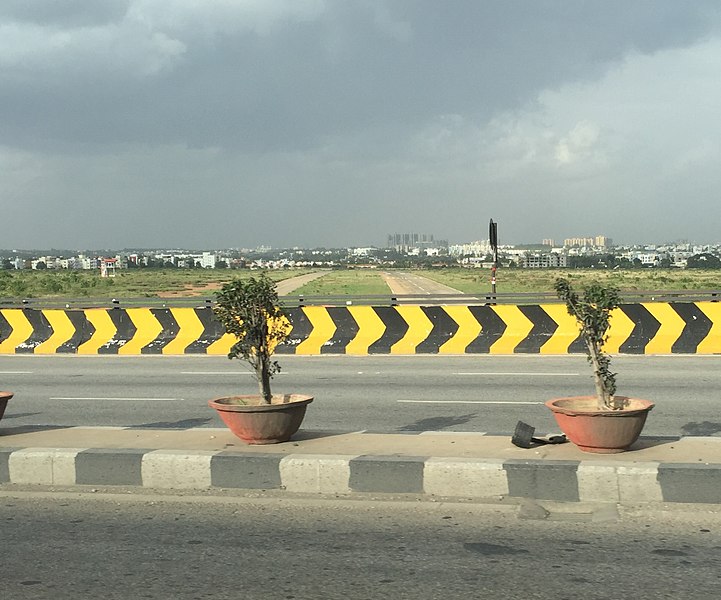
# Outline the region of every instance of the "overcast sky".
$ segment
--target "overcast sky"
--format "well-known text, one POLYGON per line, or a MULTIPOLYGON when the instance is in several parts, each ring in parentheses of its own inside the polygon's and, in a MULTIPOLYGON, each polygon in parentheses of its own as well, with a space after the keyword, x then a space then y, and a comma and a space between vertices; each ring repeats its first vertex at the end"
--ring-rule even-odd
POLYGON ((0 248, 69 248, 180 247, 189 248, 384 245, 388 232, 426 232, 453 243, 487 238, 489 218, 497 220, 500 243, 533 243, 548 238, 606 235, 618 243, 675 241, 721 242, 721 4, 716 0, 497 0, 1 0, 0 5, 0 248))

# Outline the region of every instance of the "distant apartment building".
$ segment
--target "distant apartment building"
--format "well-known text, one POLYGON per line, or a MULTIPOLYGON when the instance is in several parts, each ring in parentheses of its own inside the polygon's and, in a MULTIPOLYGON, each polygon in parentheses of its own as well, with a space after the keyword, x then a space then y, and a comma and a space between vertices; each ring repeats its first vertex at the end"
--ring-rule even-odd
POLYGON ((520 266, 523 268, 533 269, 548 268, 562 268, 567 267, 567 256, 564 254, 552 252, 550 253, 527 253, 520 257, 520 266))
POLYGON ((612 246, 612 239, 602 235, 598 235, 594 237, 577 237, 564 239, 564 247, 586 247, 607 248, 612 246))
POLYGON ((217 254, 208 252, 203 252, 200 259, 200 263, 202 268, 210 269, 214 269, 216 267, 217 259, 217 254))
POLYGON ((76 263, 79 263, 81 269, 90 270, 94 270, 99 269, 99 262, 98 257, 89 257, 83 254, 78 255, 76 263))
POLYGON ((613 244, 612 239, 608 237, 599 235, 594 238, 594 246, 601 248, 610 248, 613 244))
POLYGON ((636 253, 635 257, 640 261, 642 265, 647 266, 651 266, 656 264, 660 259, 660 255, 654 251, 649 253, 636 253))
POLYGON ((594 238, 576 237, 573 238, 566 238, 563 243, 564 247, 582 247, 593 246, 594 238))
POLYGON ((387 236, 387 248, 393 248, 399 252, 408 253, 412 250, 425 250, 431 248, 447 248, 448 244, 447 240, 435 240, 434 235, 425 233, 394 233, 387 236))
POLYGON ((554 239, 543 239, 542 241, 542 245, 547 246, 553 247, 556 245, 554 239))
POLYGON ((474 242, 463 244, 456 244, 448 246, 448 253, 452 256, 463 256, 484 257, 492 252, 491 244, 489 240, 480 240, 474 242))

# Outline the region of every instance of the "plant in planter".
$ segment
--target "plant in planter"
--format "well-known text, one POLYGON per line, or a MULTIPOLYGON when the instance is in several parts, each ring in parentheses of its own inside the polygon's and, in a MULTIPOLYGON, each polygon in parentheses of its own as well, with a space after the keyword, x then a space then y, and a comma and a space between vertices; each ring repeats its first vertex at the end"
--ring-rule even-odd
POLYGON ((594 283, 586 286, 581 295, 574 291, 570 283, 564 278, 557 278, 554 287, 557 295, 565 303, 569 314, 575 318, 586 347, 587 358, 593 370, 596 395, 553 399, 545 403, 552 410, 558 424, 567 437, 584 451, 600 453, 614 453, 624 451, 638 439, 649 411, 653 408, 654 403, 644 400, 616 395, 616 374, 610 370, 610 356, 603 351, 603 345, 607 340, 610 323, 611 311, 619 307, 621 299, 618 288, 594 283))
POLYGON ((0 419, 3 417, 8 401, 13 398, 13 393, 5 391, 0 391, 0 419))
POLYGON ((251 277, 246 280, 236 279, 224 285, 216 295, 217 302, 213 309, 215 316, 229 334, 234 335, 236 339, 228 354, 228 359, 241 358, 250 365, 259 385, 259 394, 217 398, 209 401, 209 405, 218 411, 219 415, 234 434, 250 444, 264 444, 288 441, 301 425, 308 404, 313 401, 313 397, 296 394, 273 395, 271 391, 271 378, 281 370, 278 362, 272 360, 275 349, 289 334, 291 327, 280 306, 275 284, 263 273, 259 278, 251 277))

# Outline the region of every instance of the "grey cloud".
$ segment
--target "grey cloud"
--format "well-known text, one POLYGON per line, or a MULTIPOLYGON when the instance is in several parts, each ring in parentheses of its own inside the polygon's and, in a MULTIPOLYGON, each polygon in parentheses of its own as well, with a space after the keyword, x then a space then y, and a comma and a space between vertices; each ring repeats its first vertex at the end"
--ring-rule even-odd
MULTIPOLYGON (((193 23, 182 18, 183 2, 170 11, 167 21, 151 18, 141 27, 143 9, 158 11, 158 3, 133 3, 125 18, 80 47, 81 56, 72 56, 74 67, 62 69, 66 80, 48 75, 58 63, 62 68, 63 52, 47 56, 39 78, 17 66, 0 74, 6 82, 0 103, 7 139, 21 147, 36 147, 56 143, 185 143, 193 147, 217 146, 258 151, 312 147, 328 137, 369 130, 392 131, 394 136, 440 114, 459 113, 481 121, 532 101, 539 90, 571 80, 594 78, 629 51, 648 52, 693 41, 718 27, 718 10, 714 3, 642 2, 474 2, 327 3, 285 21, 279 17, 261 33, 243 27, 244 18, 230 19, 234 3, 223 4, 228 17, 219 23, 210 2, 205 22, 193 23)), ((67 29, 70 37, 83 34, 67 29)))
POLYGON ((4 0, 0 5, 0 20, 10 20, 41 25, 60 27, 85 27, 102 25, 117 21, 124 16, 132 0, 4 0))

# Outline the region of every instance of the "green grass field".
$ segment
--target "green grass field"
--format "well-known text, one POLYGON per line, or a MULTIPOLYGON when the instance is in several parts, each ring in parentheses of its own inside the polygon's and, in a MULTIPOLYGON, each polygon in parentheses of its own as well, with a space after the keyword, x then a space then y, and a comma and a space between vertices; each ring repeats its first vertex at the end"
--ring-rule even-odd
MULTIPOLYGON (((591 282, 609 283, 618 287, 623 291, 647 291, 700 290, 721 289, 721 271, 683 270, 624 270, 609 271, 589 269, 585 270, 549 270, 498 269, 496 292, 503 293, 532 292, 553 292, 553 284, 557 277, 566 277, 578 287, 591 282)), ((297 292, 307 295, 341 295, 386 294, 390 292, 378 270, 354 270, 348 271, 333 271, 302 288, 297 292)), ((413 271, 418 274, 469 294, 491 292, 490 270, 454 268, 413 271)))
MULTIPOLYGON (((235 277, 248 277, 259 272, 241 271, 187 269, 132 269, 118 272, 114 278, 101 278, 98 273, 85 271, 0 271, 0 298, 42 298, 46 297, 99 299, 120 298, 210 296, 219 286, 235 277)), ((721 271, 653 269, 643 270, 541 270, 499 269, 497 275, 497 293, 533 292, 552 292, 554 280, 562 275, 578 286, 593 281, 614 284, 623 291, 680 290, 721 290, 721 271)), ((330 270, 322 277, 293 292, 311 296, 390 294, 390 290, 383 280, 381 270, 371 269, 330 270)), ((469 294, 490 292, 490 270, 449 268, 417 271, 419 274, 469 294)), ((266 271, 276 281, 310 272, 305 270, 266 271)))
MULTIPOLYGON (((557 277, 566 277, 577 287, 593 281, 615 285, 623 291, 680 290, 700 290, 721 289, 721 271, 713 270, 644 269, 619 270, 521 269, 499 269, 497 273, 497 293, 532 292, 552 292, 554 282, 557 277)), ((423 271, 424 276, 467 293, 487 292, 491 290, 490 270, 453 268, 423 271)))
MULTIPOLYGON (((0 298, 37 298, 50 297, 103 299, 111 297, 124 298, 157 297, 162 296, 196 296, 209 295, 222 284, 236 277, 244 278, 260 273, 255 271, 204 270, 198 269, 129 269, 117 272, 115 277, 101 278, 98 272, 82 271, 0 271, 0 298)), ((305 269, 290 271, 265 271, 275 281, 309 272, 305 269)))

